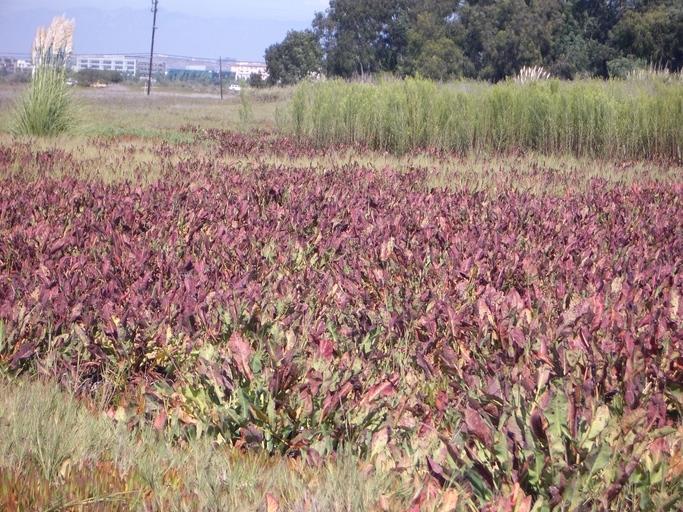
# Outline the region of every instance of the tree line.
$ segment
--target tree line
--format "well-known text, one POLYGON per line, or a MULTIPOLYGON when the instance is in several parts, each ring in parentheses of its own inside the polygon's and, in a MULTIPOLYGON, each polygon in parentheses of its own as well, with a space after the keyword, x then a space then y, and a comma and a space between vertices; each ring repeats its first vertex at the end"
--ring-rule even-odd
POLYGON ((332 0, 325 12, 316 13, 310 29, 289 32, 283 41, 266 48, 265 57, 272 84, 291 84, 314 72, 344 78, 379 73, 389 73, 399 76, 420 76, 437 80, 472 78, 496 82, 515 74, 524 66, 542 66, 554 76, 567 79, 586 77, 619 77, 636 68, 650 65, 675 70, 683 68, 683 0, 332 0))

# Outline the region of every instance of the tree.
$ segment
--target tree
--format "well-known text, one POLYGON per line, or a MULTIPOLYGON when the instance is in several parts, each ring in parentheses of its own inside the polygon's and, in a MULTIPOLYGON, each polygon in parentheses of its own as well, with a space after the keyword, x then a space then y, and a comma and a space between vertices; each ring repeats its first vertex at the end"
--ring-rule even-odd
POLYGON ((626 12, 612 32, 612 39, 615 46, 625 55, 639 59, 646 60, 653 64, 669 68, 673 70, 680 70, 683 66, 683 6, 680 2, 678 5, 659 4, 643 12, 631 11, 626 12))
POLYGON ((463 45, 465 55, 473 64, 476 77, 496 81, 515 74, 523 67, 539 65, 548 68, 552 66, 557 58, 563 29, 565 2, 561 0, 502 0, 495 2, 487 1, 469 2, 463 6, 460 12, 461 22, 465 33, 463 45))
POLYGON ((394 72, 407 52, 408 44, 408 32, 411 8, 418 1, 414 0, 331 0, 330 5, 324 14, 318 13, 312 23, 325 54, 325 67, 328 74, 348 78, 352 76, 378 72, 394 72))
POLYGON ((269 77, 267 81, 271 84, 287 85, 296 83, 310 74, 320 72, 322 68, 323 52, 314 33, 309 29, 302 31, 289 31, 283 41, 275 44, 266 49, 265 58, 269 77))
POLYGON ((267 86, 267 82, 265 81, 260 73, 252 73, 248 81, 249 85, 254 88, 257 89, 265 88, 267 86))
POLYGON ((417 14, 416 21, 408 31, 408 57, 404 66, 405 74, 417 75, 436 80, 446 80, 452 78, 457 78, 473 72, 473 68, 470 61, 466 59, 461 48, 461 27, 458 20, 434 11, 427 11, 417 14))
POLYGON ((497 81, 515 74, 524 66, 541 65, 555 76, 566 78, 593 76, 606 77, 644 60, 676 70, 683 66, 683 0, 331 0, 325 12, 316 14, 312 27, 323 52, 323 66, 328 75, 346 78, 380 72, 388 72, 398 76, 415 75, 441 80, 462 76, 497 81))
POLYGON ((124 78, 122 74, 117 71, 90 69, 82 69, 75 73, 74 77, 80 86, 87 87, 95 83, 102 83, 106 84, 111 83, 118 83, 122 82, 124 78))
POLYGON ((584 54, 575 54, 578 60, 588 64, 585 69, 577 68, 579 73, 603 77, 609 77, 609 71, 607 63, 611 60, 619 57, 619 53, 610 43, 610 33, 632 3, 632 0, 613 0, 607 1, 585 0, 574 0, 571 4, 567 14, 567 23, 571 25, 571 34, 579 45, 572 47, 575 51, 580 49, 584 54))

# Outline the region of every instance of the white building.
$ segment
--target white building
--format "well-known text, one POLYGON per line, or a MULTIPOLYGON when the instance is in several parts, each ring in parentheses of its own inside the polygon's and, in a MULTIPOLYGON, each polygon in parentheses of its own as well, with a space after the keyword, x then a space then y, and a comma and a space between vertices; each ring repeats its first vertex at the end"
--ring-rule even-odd
POLYGON ((133 75, 137 73, 138 69, 138 61, 133 58, 129 58, 122 55, 91 55, 89 56, 79 56, 76 62, 75 71, 87 69, 93 69, 111 71, 117 71, 123 74, 129 74, 133 75))
POLYGON ((235 73, 235 80, 248 80, 252 74, 257 74, 261 75, 262 79, 266 80, 269 76, 266 70, 267 68, 265 63, 249 62, 236 62, 231 64, 231 68, 230 69, 231 73, 235 73))
POLYGON ((24 60, 20 59, 16 61, 16 69, 19 70, 32 70, 33 66, 31 62, 24 60))
MULTIPOLYGON (((137 59, 137 70, 136 74, 140 76, 148 76, 149 72, 149 57, 144 59, 137 59)), ((166 63, 162 61, 159 61, 155 55, 155 59, 153 62, 153 66, 152 70, 153 74, 165 74, 167 69, 166 63)))

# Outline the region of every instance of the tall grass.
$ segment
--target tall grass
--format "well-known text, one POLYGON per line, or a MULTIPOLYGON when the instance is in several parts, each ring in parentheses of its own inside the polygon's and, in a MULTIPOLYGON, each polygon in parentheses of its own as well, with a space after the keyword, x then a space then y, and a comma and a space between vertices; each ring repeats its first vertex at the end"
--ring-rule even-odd
POLYGON ((252 126, 254 118, 253 107, 251 96, 251 91, 246 86, 246 84, 242 83, 242 87, 239 96, 239 105, 238 109, 239 119, 239 126, 244 131, 248 131, 252 126))
POLYGON ((10 131, 16 135, 50 136, 69 131, 76 124, 76 109, 66 85, 66 74, 68 59, 73 47, 73 39, 74 21, 63 16, 55 18, 49 28, 39 27, 32 47, 33 73, 30 85, 17 103, 10 126, 10 131))
POLYGON ((661 156, 680 160, 683 156, 683 88, 678 81, 653 80, 645 81, 591 81, 569 82, 555 80, 520 83, 509 81, 494 85, 466 82, 439 84, 423 79, 389 80, 373 84, 349 83, 339 81, 330 81, 316 84, 301 83, 286 115, 279 118, 280 128, 311 139, 321 146, 333 143, 363 143, 374 149, 402 153, 423 147, 428 147, 464 153, 529 149, 548 154, 572 154, 576 156, 634 158, 661 156))

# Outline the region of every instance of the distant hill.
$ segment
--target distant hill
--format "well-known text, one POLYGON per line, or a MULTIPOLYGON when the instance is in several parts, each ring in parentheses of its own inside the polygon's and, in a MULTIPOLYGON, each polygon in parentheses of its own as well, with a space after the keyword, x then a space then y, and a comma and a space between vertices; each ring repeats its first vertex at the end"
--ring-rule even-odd
MULTIPOLYGON (((0 54, 29 54, 36 29, 42 25, 48 25, 54 16, 64 14, 76 20, 74 52, 79 54, 100 53, 134 54, 149 52, 151 37, 152 15, 149 9, 131 9, 107 10, 80 8, 62 10, 38 9, 4 13, 0 5, 0 54)), ((155 53, 212 58, 229 56, 242 60, 263 61, 265 49, 271 44, 281 41, 289 30, 301 30, 310 24, 306 21, 266 20, 230 18, 206 18, 167 11, 160 7, 158 14, 155 53)))

